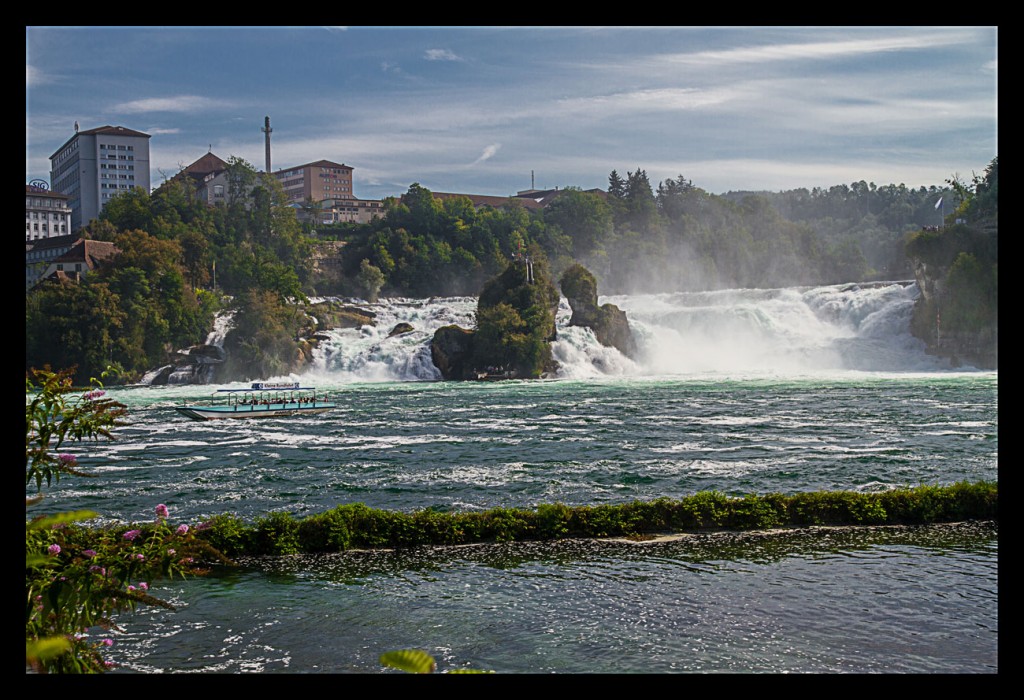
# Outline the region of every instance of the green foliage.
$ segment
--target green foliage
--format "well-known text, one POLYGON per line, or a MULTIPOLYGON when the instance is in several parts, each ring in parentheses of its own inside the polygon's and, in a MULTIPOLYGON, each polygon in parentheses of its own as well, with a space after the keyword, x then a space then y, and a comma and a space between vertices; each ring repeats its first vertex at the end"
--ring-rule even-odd
MULTIPOLYGON (((100 652, 113 641, 108 638, 95 642, 83 633, 93 629, 113 629, 112 613, 136 610, 137 605, 153 605, 173 609, 168 603, 149 595, 146 579, 203 573, 202 562, 224 557, 197 538, 186 524, 173 529, 166 521, 170 511, 162 504, 156 507, 156 521, 134 528, 105 528, 93 530, 78 525, 97 516, 89 511, 44 515, 26 521, 26 666, 39 673, 99 673, 108 668, 100 652)), ((77 469, 78 458, 70 454, 55 454, 66 444, 113 438, 111 431, 125 411, 122 404, 102 398, 103 391, 96 389, 72 398, 71 371, 53 372, 45 369, 28 372, 26 384, 26 485, 34 481, 38 490, 64 475, 86 475, 77 469)), ((42 494, 26 499, 26 508, 37 506, 42 500, 42 494)))
POLYGON ((227 358, 224 367, 225 374, 253 379, 287 374, 297 367, 300 359, 297 340, 306 324, 306 318, 300 307, 285 301, 276 292, 261 290, 247 290, 234 299, 234 327, 227 335, 224 342, 227 358))
POLYGON ((413 649, 406 649, 383 653, 380 657, 380 663, 385 666, 410 673, 433 673, 436 669, 436 663, 432 656, 421 650, 413 649))
POLYGON ((380 290, 387 279, 381 269, 371 264, 369 260, 365 258, 360 262, 360 269, 357 278, 357 283, 362 290, 366 300, 372 303, 377 301, 380 290))
POLYGON ((555 333, 554 310, 557 306, 559 295, 549 276, 545 261, 541 258, 532 262, 533 282, 529 281, 527 259, 516 259, 498 276, 489 280, 480 293, 476 317, 478 328, 473 342, 476 367, 498 366, 514 372, 517 377, 537 378, 551 365, 551 352, 549 343, 555 333))
POLYGON ((596 306, 598 301, 596 278, 583 266, 579 264, 574 264, 564 271, 560 279, 559 284, 562 294, 571 299, 578 299, 596 306))
MULTIPOLYGON (((435 672, 437 668, 435 659, 425 651, 416 649, 405 649, 383 653, 379 658, 380 663, 384 666, 409 673, 423 674, 435 672)), ((446 673, 470 674, 483 673, 493 673, 491 671, 468 669, 452 669, 446 673)))
POLYGON ((78 469, 78 457, 72 454, 59 452, 66 443, 78 443, 86 440, 113 439, 111 431, 127 413, 126 406, 104 396, 104 390, 97 388, 81 395, 71 396, 73 370, 54 372, 46 368, 39 370, 34 369, 26 372, 26 486, 35 481, 37 491, 42 491, 43 480, 49 487, 52 481, 59 481, 62 474, 84 476, 91 476, 78 469))
POLYGON ((927 486, 876 493, 863 493, 846 491, 731 497, 719 492, 701 492, 676 500, 661 498, 648 502, 569 507, 563 504, 541 504, 534 510, 498 507, 483 512, 461 513, 429 509, 408 513, 372 509, 361 503, 347 504, 297 520, 287 513, 273 513, 248 526, 230 514, 218 516, 193 529, 197 537, 214 551, 232 556, 334 552, 358 548, 404 548, 422 546, 560 539, 568 537, 640 537, 658 533, 729 529, 744 530, 824 525, 921 524, 962 520, 998 518, 998 487, 994 482, 964 483, 947 486, 927 486))
POLYGON ((275 512, 257 519, 251 533, 249 545, 253 554, 260 555, 285 555, 299 553, 299 524, 289 513, 281 512, 275 512))

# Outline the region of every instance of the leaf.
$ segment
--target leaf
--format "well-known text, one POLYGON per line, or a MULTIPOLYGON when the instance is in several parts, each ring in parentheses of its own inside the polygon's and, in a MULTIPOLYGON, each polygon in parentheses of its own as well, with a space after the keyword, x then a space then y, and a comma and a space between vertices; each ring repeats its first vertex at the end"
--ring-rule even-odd
POLYGON ((88 520, 96 518, 100 515, 93 511, 83 510, 57 514, 50 516, 46 516, 30 522, 26 523, 26 529, 47 529, 57 524, 69 523, 81 520, 88 520))
POLYGON ((50 637, 32 641, 26 641, 26 660, 44 660, 53 658, 71 650, 71 641, 64 637, 50 637))
POLYGON ((58 562, 53 557, 37 554, 26 554, 26 568, 37 568, 51 566, 55 566, 58 562))
POLYGON ((410 673, 432 673, 436 668, 436 663, 432 656, 421 650, 410 649, 387 652, 380 656, 380 664, 410 673))

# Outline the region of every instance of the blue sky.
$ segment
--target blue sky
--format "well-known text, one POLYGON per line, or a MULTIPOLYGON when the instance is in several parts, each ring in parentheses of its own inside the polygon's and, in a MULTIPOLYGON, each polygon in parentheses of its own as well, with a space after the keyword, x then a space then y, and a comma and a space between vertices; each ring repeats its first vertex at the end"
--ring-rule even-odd
POLYGON ((877 184, 940 185, 955 173, 968 180, 997 156, 997 27, 405 27, 26 27, 26 180, 49 177, 49 156, 73 135, 73 127, 123 126, 150 134, 153 187, 211 150, 224 159, 236 155, 264 169, 264 116, 271 116, 273 170, 325 159, 353 166, 355 196, 372 199, 401 194, 415 181, 433 191, 507 195, 532 187, 607 187, 609 173, 645 170, 652 185, 680 175, 709 192, 826 187, 863 180, 877 184))

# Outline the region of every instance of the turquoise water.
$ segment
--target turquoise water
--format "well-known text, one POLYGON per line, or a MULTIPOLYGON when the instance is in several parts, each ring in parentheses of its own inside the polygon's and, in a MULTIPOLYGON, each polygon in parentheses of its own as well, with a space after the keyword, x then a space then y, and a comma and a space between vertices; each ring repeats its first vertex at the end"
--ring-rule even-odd
MULTIPOLYGON (((280 510, 300 517, 352 502, 389 510, 479 511, 495 507, 615 504, 715 490, 731 495, 837 490, 871 491, 998 479, 998 378, 995 372, 955 371, 923 352, 923 345, 906 332, 917 289, 906 283, 615 298, 628 313, 641 353, 632 360, 598 344, 586 329, 568 328, 563 308, 553 351, 562 368, 554 381, 441 383, 429 358, 429 338, 438 325, 471 323, 474 299, 386 300, 374 307, 379 326, 331 332, 302 383, 329 391, 338 408, 326 414, 254 421, 193 422, 176 413, 174 405, 208 396, 219 386, 111 389, 130 412, 115 441, 89 445, 80 461, 97 479, 68 478, 49 490, 37 513, 92 508, 106 521, 151 521, 157 503, 167 504, 172 522, 194 523, 227 512, 249 520, 280 510), (397 322, 410 322, 416 331, 388 338, 397 322)), ((998 671, 998 532, 994 523, 922 528, 811 529, 785 533, 705 534, 662 542, 570 542, 502 544, 243 561, 240 567, 192 581, 156 582, 150 591, 178 606, 122 616, 109 655, 117 673, 394 673, 379 665, 380 653, 405 648, 424 648, 444 670, 475 667, 508 674, 647 673, 993 673, 998 671)))
MULTIPOLYGON (((770 537, 719 535, 662 543, 566 543, 495 545, 247 561, 241 569, 198 580, 158 584, 152 592, 181 606, 176 612, 146 611, 124 620, 111 653, 119 672, 385 673, 378 655, 397 648, 425 648, 443 669, 483 668, 505 673, 642 673, 997 672, 997 532, 994 526, 964 528, 807 531, 770 537)), ((618 503, 716 490, 733 495, 830 489, 873 490, 998 478, 997 376, 991 373, 851 374, 841 377, 710 379, 663 378, 493 383, 412 382, 328 386, 340 408, 329 414, 257 421, 192 422, 175 414, 173 404, 208 388, 137 388, 110 392, 130 406, 130 423, 83 460, 100 478, 65 480, 47 494, 48 509, 94 508, 107 519, 149 521, 156 503, 168 504, 173 522, 195 522, 226 511, 251 519, 276 509, 302 516, 354 501, 385 509, 481 510, 497 506, 618 503)))

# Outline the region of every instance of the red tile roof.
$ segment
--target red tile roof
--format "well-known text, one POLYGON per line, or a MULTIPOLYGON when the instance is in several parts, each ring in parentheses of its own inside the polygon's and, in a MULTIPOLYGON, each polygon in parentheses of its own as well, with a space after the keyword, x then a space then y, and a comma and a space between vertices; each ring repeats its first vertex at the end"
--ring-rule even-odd
POLYGON ((110 242, 87 239, 82 239, 77 242, 65 253, 55 258, 53 262, 66 263, 85 262, 90 270, 95 268, 98 264, 112 257, 120 252, 114 244, 110 242))

